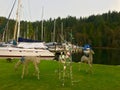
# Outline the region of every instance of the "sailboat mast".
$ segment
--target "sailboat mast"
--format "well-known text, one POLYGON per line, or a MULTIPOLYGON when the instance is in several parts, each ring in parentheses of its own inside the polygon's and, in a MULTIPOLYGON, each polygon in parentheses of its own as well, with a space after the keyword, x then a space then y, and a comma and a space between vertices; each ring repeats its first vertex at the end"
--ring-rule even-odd
MULTIPOLYGON (((61 34, 63 38, 64 41, 64 39, 63 28, 63 21, 61 24, 61 34)), ((62 40, 61 43, 63 42, 62 40)))
POLYGON ((14 35, 13 39, 18 41, 18 37, 20 36, 20 17, 21 5, 21 0, 18 0, 18 6, 16 14, 16 22, 14 30, 14 35), (17 33, 17 37, 16 35, 17 33))
POLYGON ((53 36, 53 42, 55 42, 55 32, 56 26, 55 28, 56 24, 56 20, 54 20, 54 25, 53 36))
POLYGON ((44 11, 44 7, 42 7, 42 18, 41 29, 41 41, 43 41, 43 17, 44 11))
POLYGON ((17 37, 17 41, 20 35, 20 16, 21 12, 20 14, 21 10, 21 5, 22 7, 21 3, 21 0, 18 0, 18 28, 17 37))

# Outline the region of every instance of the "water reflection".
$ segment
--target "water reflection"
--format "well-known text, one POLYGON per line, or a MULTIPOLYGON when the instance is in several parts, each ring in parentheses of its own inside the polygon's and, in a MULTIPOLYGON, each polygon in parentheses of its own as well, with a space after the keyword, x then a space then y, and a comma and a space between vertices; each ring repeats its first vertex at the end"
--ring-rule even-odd
MULTIPOLYGON (((94 57, 93 63, 96 64, 100 64, 113 65, 120 65, 120 50, 114 49, 94 49, 95 53, 93 57, 94 57)), ((77 62, 81 60, 80 59, 82 55, 81 53, 74 53, 73 56, 73 61, 77 62)))
POLYGON ((120 59, 119 54, 120 56, 120 50, 114 49, 95 49, 96 54, 94 56, 94 62, 93 63, 101 64, 114 65, 120 65, 120 59))

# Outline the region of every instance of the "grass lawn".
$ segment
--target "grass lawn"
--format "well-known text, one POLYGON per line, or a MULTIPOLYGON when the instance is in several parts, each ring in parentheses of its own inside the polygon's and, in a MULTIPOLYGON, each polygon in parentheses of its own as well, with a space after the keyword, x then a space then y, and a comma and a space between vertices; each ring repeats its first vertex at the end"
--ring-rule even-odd
POLYGON ((14 62, 9 63, 4 60, 0 59, 0 90, 120 90, 120 65, 118 66, 104 65, 94 64, 93 67, 93 74, 89 73, 88 74, 85 70, 86 67, 85 64, 82 64, 79 72, 78 68, 79 66, 79 64, 78 63, 74 63, 72 64, 73 72, 72 71, 73 76, 72 76, 74 84, 72 86, 71 81, 67 76, 65 79, 65 84, 66 85, 62 86, 62 80, 59 80, 58 75, 59 77, 58 73, 59 65, 57 61, 50 61, 42 60, 40 64, 39 63, 40 73, 40 78, 38 81, 36 76, 33 76, 34 68, 32 64, 29 65, 29 71, 28 75, 23 78, 25 79, 21 79, 22 66, 20 66, 17 72, 15 72, 14 67, 14 66, 17 61, 17 60, 12 61, 14 62))

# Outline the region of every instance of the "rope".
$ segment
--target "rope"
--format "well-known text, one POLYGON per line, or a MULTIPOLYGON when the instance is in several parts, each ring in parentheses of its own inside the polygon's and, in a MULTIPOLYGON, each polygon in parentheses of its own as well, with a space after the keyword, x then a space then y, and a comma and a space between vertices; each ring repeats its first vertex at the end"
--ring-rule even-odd
POLYGON ((14 8, 15 5, 17 0, 15 0, 13 4, 12 8, 8 16, 6 26, 5 24, 5 28, 3 34, 2 41, 4 41, 4 38, 5 32, 8 26, 10 17, 14 8))

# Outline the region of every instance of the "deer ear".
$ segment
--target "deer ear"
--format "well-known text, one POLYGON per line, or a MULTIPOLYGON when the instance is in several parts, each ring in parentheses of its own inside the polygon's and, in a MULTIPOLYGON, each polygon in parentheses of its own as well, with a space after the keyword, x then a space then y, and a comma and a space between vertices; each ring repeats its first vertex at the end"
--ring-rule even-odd
POLYGON ((96 53, 92 50, 91 49, 92 54, 94 54, 96 53))

